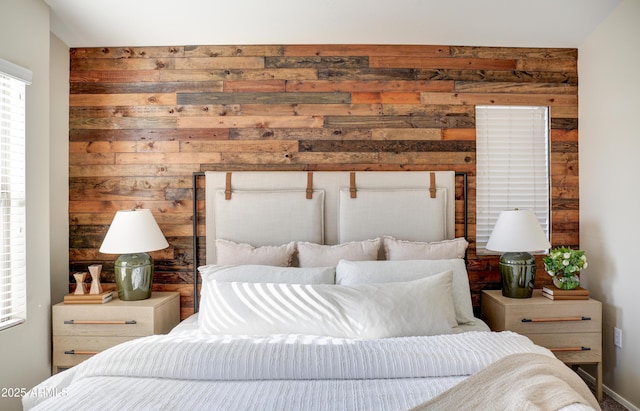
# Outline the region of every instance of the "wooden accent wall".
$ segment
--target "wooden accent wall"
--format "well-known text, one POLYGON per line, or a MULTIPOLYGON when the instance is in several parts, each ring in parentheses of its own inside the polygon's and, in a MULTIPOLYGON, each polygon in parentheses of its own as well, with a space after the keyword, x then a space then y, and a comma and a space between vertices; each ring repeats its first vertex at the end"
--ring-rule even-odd
MULTIPOLYGON (((498 257, 475 256, 475 105, 545 105, 551 107, 552 244, 578 246, 578 102, 577 49, 568 49, 385 45, 256 45, 252 46, 199 46, 132 48, 79 48, 70 50, 70 190, 69 207, 71 272, 86 271, 89 264, 103 263, 103 283, 113 283, 113 256, 97 252, 115 211, 128 208, 151 208, 171 246, 152 254, 156 261, 155 290, 179 290, 182 294, 183 317, 191 313, 192 256, 192 172, 208 170, 452 170, 469 173, 469 272, 476 307, 481 288, 499 288, 498 257)), ((460 183, 457 194, 457 236, 462 236, 462 191, 460 183)), ((538 286, 549 281, 541 269, 537 278, 538 286)))

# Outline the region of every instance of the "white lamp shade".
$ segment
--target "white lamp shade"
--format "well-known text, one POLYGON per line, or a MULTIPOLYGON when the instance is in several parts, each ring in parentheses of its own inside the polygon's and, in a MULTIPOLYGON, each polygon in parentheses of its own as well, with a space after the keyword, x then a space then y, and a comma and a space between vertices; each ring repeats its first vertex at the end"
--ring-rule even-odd
POLYGON ((529 252, 546 250, 551 246, 542 228, 536 218, 535 214, 530 210, 521 210, 518 209, 502 211, 496 223, 489 240, 486 245, 486 249, 502 252, 529 252))
POLYGON ((163 234, 150 210, 146 209, 138 209, 136 210, 122 210, 117 212, 101 246, 99 251, 108 254, 129 254, 147 252, 163 249, 169 246, 163 234))

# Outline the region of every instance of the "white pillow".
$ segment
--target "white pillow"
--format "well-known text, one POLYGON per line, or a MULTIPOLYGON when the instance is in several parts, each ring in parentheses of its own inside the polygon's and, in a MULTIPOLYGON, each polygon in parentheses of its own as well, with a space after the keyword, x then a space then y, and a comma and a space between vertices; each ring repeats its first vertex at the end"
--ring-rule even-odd
POLYGON ((369 260, 377 260, 381 240, 377 237, 376 239, 350 242, 336 245, 323 245, 307 242, 297 242, 298 260, 300 267, 317 267, 336 266, 341 259, 345 259, 354 261, 369 260))
POLYGON ((403 283, 367 284, 352 286, 229 282, 209 281, 206 295, 199 316, 200 329, 203 333, 225 335, 255 335, 302 334, 364 339, 422 335, 433 335, 458 332, 453 302, 451 297, 452 275, 450 271, 440 275, 403 283))
POLYGON ((242 244, 222 239, 216 239, 215 243, 216 251, 216 264, 221 265, 244 265, 248 264, 259 265, 282 266, 283 267, 290 266, 292 262, 295 249, 295 243, 293 242, 277 246, 269 246, 255 247, 251 245, 242 243, 242 244))
POLYGON ((464 258, 468 245, 466 239, 461 237, 451 240, 446 240, 434 242, 422 242, 399 240, 392 237, 383 237, 383 246, 387 260, 411 260, 428 259, 426 260, 464 258))
POLYGON ((350 261, 344 260, 340 261, 336 269, 336 284, 347 285, 407 281, 433 276, 448 270, 453 271, 453 300, 455 305, 456 319, 459 324, 472 324, 475 319, 473 312, 469 282, 465 261, 461 259, 449 259, 447 260, 415 260, 393 261, 350 261))
POLYGON ((311 267, 307 268, 293 267, 283 267, 260 265, 206 265, 197 268, 201 275, 209 281, 213 280, 229 282, 244 282, 306 284, 335 284, 335 267, 311 267))

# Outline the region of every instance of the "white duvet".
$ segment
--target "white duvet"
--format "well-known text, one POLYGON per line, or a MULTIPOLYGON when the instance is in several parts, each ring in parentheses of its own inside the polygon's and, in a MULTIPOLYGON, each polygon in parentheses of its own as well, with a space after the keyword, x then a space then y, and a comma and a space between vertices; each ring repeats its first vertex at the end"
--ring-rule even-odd
MULTIPOLYGON (((547 349, 535 345, 526 337, 510 332, 469 332, 439 336, 357 340, 297 335, 284 335, 265 337, 227 337, 204 335, 196 331, 147 337, 124 343, 103 352, 73 368, 52 377, 32 389, 23 399, 24 409, 43 410, 321 410, 405 410, 424 402, 506 355, 518 353, 537 353, 553 356, 547 349)), ((572 409, 586 409, 579 405, 572 409)))

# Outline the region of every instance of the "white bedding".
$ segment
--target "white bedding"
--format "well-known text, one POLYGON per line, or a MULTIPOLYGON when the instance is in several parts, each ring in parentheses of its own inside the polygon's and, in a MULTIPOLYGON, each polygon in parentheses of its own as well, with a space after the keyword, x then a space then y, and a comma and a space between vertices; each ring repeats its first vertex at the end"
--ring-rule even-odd
MULTIPOLYGON (((43 410, 161 410, 405 410, 424 402, 506 355, 529 352, 552 356, 547 349, 535 345, 526 337, 510 332, 495 333, 484 331, 426 337, 411 337, 365 340, 357 340, 299 335, 284 335, 264 337, 238 336, 208 336, 186 326, 172 334, 141 338, 114 347, 101 353, 73 368, 56 375, 35 387, 23 399, 24 409, 43 410)), ((576 405, 564 410, 590 409, 576 405)))

